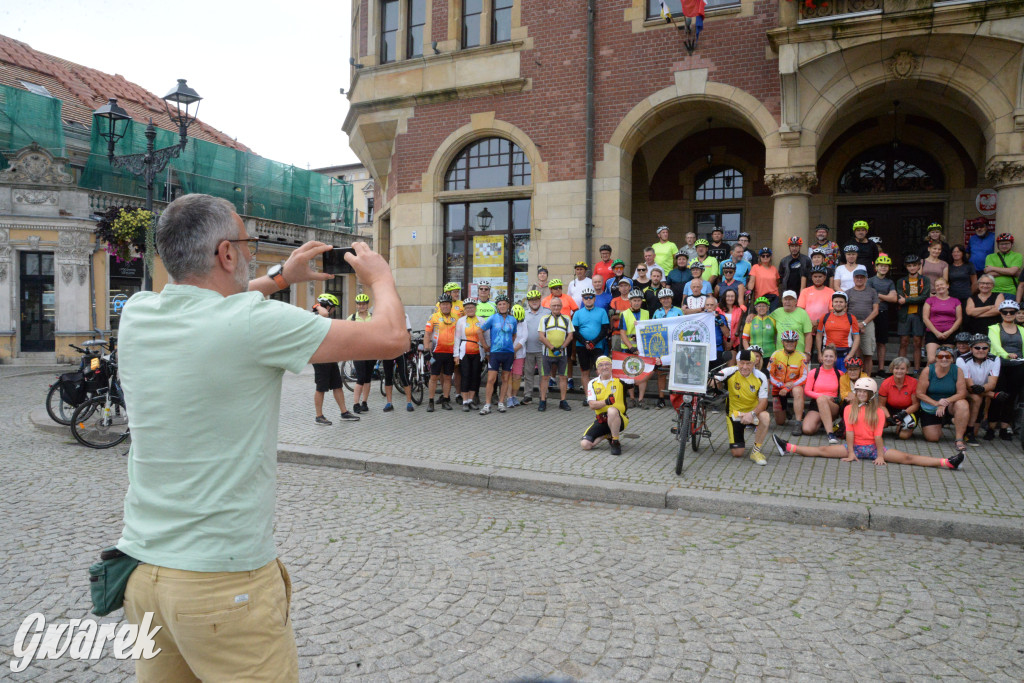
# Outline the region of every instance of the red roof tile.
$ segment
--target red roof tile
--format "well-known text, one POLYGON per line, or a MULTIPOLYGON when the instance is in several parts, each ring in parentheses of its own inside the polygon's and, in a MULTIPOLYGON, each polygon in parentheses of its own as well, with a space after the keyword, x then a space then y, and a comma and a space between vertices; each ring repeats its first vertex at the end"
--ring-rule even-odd
MULTIPOLYGON (((63 118, 92 127, 92 111, 112 97, 136 120, 147 121, 151 118, 157 127, 176 132, 177 128, 168 115, 162 98, 127 80, 122 75, 112 75, 35 50, 25 43, 0 34, 0 84, 24 89, 20 80, 43 85, 55 97, 63 101, 63 118)), ((198 119, 189 130, 189 136, 240 150, 250 151, 248 147, 198 119)))

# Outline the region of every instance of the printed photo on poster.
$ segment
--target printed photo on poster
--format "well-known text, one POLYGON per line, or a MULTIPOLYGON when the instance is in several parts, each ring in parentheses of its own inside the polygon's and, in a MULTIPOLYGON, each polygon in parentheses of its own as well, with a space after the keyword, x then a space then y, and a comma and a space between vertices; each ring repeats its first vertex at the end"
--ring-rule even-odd
POLYGON ((707 344, 686 342, 675 340, 672 345, 671 362, 668 385, 670 391, 686 392, 704 394, 706 390, 709 367, 709 348, 707 344))

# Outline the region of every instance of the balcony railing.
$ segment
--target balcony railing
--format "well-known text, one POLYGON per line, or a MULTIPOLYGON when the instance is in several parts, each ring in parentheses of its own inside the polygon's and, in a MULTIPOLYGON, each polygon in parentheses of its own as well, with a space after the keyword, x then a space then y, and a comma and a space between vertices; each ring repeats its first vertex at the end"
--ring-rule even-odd
POLYGON ((827 20, 851 15, 868 14, 876 14, 883 11, 883 0, 828 0, 824 4, 818 0, 813 7, 809 7, 800 0, 795 0, 800 6, 800 21, 827 20))

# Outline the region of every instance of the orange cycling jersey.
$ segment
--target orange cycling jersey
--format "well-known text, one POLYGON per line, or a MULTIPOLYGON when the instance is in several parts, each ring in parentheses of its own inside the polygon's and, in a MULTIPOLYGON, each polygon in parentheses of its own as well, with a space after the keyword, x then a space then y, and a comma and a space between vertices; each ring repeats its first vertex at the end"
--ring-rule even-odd
POLYGON ((788 355, 783 348, 774 352, 769 359, 768 368, 769 379, 773 388, 777 390, 785 384, 790 383, 801 385, 805 383, 808 375, 808 362, 806 354, 797 350, 788 355))
POLYGON ((453 353, 454 347, 455 330, 457 320, 454 315, 445 316, 439 312, 435 312, 426 323, 425 330, 432 334, 434 348, 430 351, 440 353, 453 353))
POLYGON ((479 354, 479 347, 480 331, 479 327, 480 321, 476 316, 465 318, 464 336, 465 354, 470 355, 479 354))

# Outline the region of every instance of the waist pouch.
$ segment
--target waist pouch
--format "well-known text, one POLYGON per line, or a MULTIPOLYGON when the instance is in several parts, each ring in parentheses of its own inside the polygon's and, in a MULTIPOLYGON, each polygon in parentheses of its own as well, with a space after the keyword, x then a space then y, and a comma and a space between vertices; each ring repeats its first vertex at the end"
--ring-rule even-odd
POLYGON ((122 607, 127 582, 140 561, 127 555, 115 547, 101 551, 100 556, 100 562, 93 564, 89 569, 90 592, 93 605, 92 613, 102 617, 122 607))

